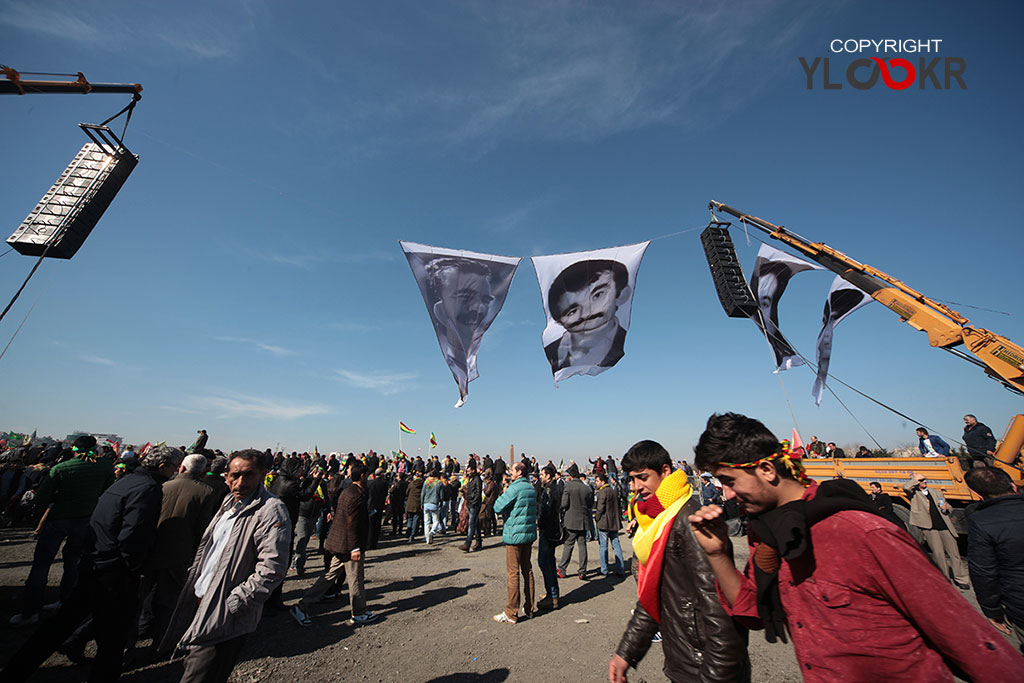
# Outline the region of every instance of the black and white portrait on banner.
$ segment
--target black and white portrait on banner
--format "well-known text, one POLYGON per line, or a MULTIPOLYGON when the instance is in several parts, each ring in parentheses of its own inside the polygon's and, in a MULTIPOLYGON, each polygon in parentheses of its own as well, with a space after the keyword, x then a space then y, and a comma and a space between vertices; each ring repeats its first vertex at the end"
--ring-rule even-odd
POLYGON ((520 259, 430 246, 400 241, 423 297, 445 359, 458 385, 460 398, 454 407, 462 407, 468 395, 468 383, 478 377, 477 356, 483 336, 502 308, 520 259))
POLYGON ((816 404, 820 405, 822 398, 831 358, 834 330, 836 326, 853 312, 874 300, 867 293, 837 275, 832 284, 824 306, 822 327, 817 340, 817 375, 812 390, 816 404))
POLYGON ((629 325, 638 269, 649 242, 578 253, 533 257, 547 323, 542 335, 543 346, 557 387, 558 382, 577 374, 596 375, 615 365, 625 354, 625 340, 629 325))
POLYGON ((751 277, 750 286, 752 293, 756 296, 761 314, 752 318, 768 339, 775 355, 777 371, 786 370, 804 363, 783 336, 779 328, 778 306, 791 278, 798 273, 809 270, 825 270, 822 266, 791 255, 763 243, 759 250, 751 277))

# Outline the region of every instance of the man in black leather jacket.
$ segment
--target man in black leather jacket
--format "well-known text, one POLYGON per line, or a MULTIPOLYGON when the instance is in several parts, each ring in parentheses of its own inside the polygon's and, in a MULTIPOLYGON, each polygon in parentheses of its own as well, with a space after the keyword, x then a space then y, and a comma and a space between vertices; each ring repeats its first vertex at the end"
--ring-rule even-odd
MULTIPOLYGON (((690 495, 689 485, 681 471, 674 478, 670 455, 659 443, 641 440, 622 459, 621 468, 642 501, 636 506, 651 512, 665 504, 664 515, 677 510, 666 540, 653 542, 663 547, 658 590, 658 614, 652 614, 638 601, 619 645, 609 664, 609 680, 613 683, 625 683, 628 666, 635 666, 644 657, 656 632, 662 632, 664 656, 664 672, 670 681, 729 682, 750 682, 750 665, 746 650, 746 635, 725 612, 718 599, 714 576, 706 555, 694 536, 687 517, 700 508, 699 496, 690 495), (681 498, 686 500, 677 508, 681 498)), ((648 564, 659 551, 652 549, 648 564)), ((646 583, 641 578, 641 590, 646 583)))

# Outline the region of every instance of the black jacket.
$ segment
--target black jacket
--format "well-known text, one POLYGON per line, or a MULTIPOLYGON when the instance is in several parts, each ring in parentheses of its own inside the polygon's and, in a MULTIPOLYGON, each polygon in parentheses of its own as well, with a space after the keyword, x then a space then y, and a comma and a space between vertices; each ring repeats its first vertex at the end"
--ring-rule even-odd
POLYGON ((479 508, 482 503, 482 480, 478 473, 473 476, 468 478, 463 491, 463 495, 468 506, 472 508, 479 508))
POLYGON ((154 472, 140 467, 134 472, 119 479, 100 496, 91 518, 88 543, 91 547, 83 561, 86 565, 100 571, 119 571, 140 572, 151 552, 157 536, 157 527, 162 505, 162 485, 165 480, 154 472))
POLYGON ((989 499, 981 502, 967 518, 968 538, 968 563, 971 579, 977 599, 983 613, 992 619, 1001 620, 1004 614, 1016 625, 1024 627, 1024 592, 1020 591, 1024 583, 1024 495, 1019 494, 989 499))
POLYGON ((996 441, 990 428, 978 421, 973 428, 965 427, 963 435, 963 440, 972 459, 982 459, 989 457, 987 451, 995 451, 996 445, 996 441))
POLYGON ((678 513, 671 527, 663 562, 660 587, 661 624, 654 620, 638 602, 617 649, 617 654, 635 667, 650 647, 651 639, 660 628, 664 643, 664 672, 671 681, 728 682, 750 680, 750 666, 746 650, 746 635, 725 612, 719 601, 714 576, 706 555, 694 536, 687 518, 701 506, 696 497, 692 497, 678 513))
POLYGON ((382 514, 384 509, 388 491, 388 482, 384 475, 375 477, 367 482, 367 487, 366 491, 369 511, 376 514, 382 514))
POLYGON ((269 487, 269 492, 280 499, 286 505, 293 528, 299 516, 301 502, 310 500, 313 494, 312 478, 303 482, 297 478, 303 462, 297 458, 288 458, 284 463, 269 487))
POLYGON ((541 486, 538 492, 538 505, 537 522, 539 534, 552 544, 557 545, 561 543, 560 504, 560 496, 556 482, 553 480, 546 485, 541 486))

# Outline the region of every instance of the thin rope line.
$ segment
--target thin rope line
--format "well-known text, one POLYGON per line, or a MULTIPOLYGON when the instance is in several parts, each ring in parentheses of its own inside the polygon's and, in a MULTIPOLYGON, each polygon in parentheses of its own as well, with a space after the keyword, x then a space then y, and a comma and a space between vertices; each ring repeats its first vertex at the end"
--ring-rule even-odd
POLYGON ((705 229, 708 226, 699 226, 701 227, 692 228, 683 230, 676 232, 671 233, 650 239, 651 242, 676 236, 705 229))
POLYGON ((36 299, 26 313, 23 319, 12 335, 9 341, 0 354, 0 359, 2 359, 25 323, 44 293, 48 287, 48 285, 40 291, 40 292, 36 299))

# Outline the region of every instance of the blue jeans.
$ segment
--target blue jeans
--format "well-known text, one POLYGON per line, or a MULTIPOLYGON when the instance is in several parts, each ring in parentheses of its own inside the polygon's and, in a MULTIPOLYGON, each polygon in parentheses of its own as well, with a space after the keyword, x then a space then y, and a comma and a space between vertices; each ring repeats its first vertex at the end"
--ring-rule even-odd
POLYGON ((610 539, 615 557, 615 572, 621 576, 624 572, 624 563, 619 538, 619 532, 615 531, 606 531, 598 530, 598 536, 600 551, 600 570, 602 575, 607 575, 609 572, 607 557, 608 544, 610 539))
POLYGON ((479 517, 480 509, 480 505, 474 506, 467 506, 467 528, 466 545, 468 546, 474 543, 481 544, 482 540, 479 517))
POLYGON ((418 529, 420 518, 420 514, 417 510, 416 512, 407 512, 407 537, 410 541, 414 538, 418 529))
POLYGON ((424 527, 425 539, 427 543, 431 542, 433 536, 437 533, 442 530, 441 514, 435 505, 431 508, 424 507, 425 520, 424 527))
POLYGON ((537 562, 543 578, 546 594, 549 598, 556 599, 559 597, 559 591, 555 557, 555 547, 552 542, 546 539, 543 534, 539 534, 538 539, 538 551, 537 562))
POLYGON ((78 518, 48 521, 44 524, 40 532, 34 553, 33 562, 26 584, 22 606, 22 614, 29 615, 39 612, 42 608, 49 570, 63 541, 64 543, 63 558, 64 568, 60 588, 61 601, 68 600, 78 579, 78 568, 89 523, 89 517, 78 518))

